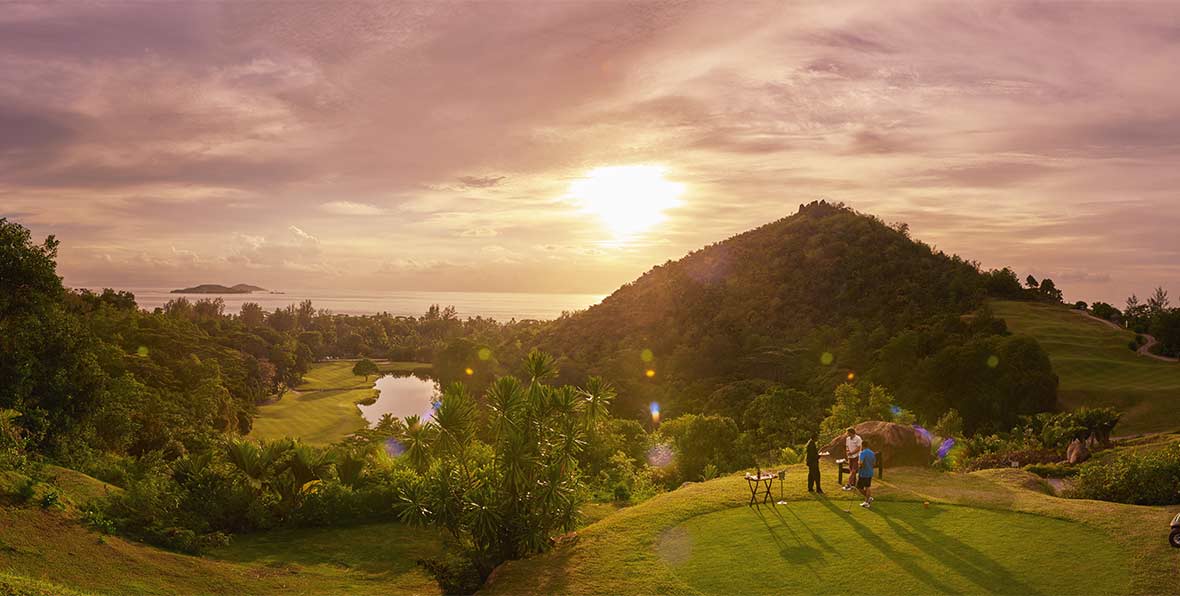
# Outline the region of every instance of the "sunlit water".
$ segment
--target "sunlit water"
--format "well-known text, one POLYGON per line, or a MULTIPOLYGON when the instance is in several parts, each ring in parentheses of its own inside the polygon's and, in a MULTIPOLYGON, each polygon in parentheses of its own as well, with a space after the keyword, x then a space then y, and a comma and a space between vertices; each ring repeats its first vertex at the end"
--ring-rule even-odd
POLYGON ((171 294, 169 289, 153 288, 120 288, 134 293, 138 307, 149 310, 162 306, 170 300, 182 296, 194 301, 203 298, 221 297, 225 302, 226 313, 238 313, 243 303, 254 302, 269 311, 310 299, 317 309, 325 309, 335 313, 355 315, 384 312, 401 316, 421 316, 432 304, 455 307, 461 318, 480 316, 505 321, 512 319, 555 319, 564 311, 582 310, 601 301, 604 296, 591 294, 552 294, 473 292, 429 292, 411 291, 389 292, 360 292, 320 290, 288 291, 282 294, 259 293, 247 294, 171 294))
POLYGON ((413 415, 418 415, 424 419, 429 419, 433 412, 433 405, 440 395, 438 383, 431 379, 424 379, 413 376, 404 376, 386 375, 376 380, 375 387, 379 393, 378 399, 370 405, 358 405, 363 417, 368 421, 371 426, 375 426, 384 414, 388 413, 397 419, 413 415))

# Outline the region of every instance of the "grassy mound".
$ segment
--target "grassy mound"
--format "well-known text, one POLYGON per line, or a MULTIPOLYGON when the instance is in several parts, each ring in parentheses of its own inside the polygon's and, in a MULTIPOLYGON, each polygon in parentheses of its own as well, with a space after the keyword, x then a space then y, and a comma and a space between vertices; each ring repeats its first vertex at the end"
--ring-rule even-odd
MULTIPOLYGON (((356 406, 358 402, 375 397, 377 393, 373 387, 374 377, 366 379, 352 374, 353 361, 333 361, 314 364, 299 386, 286 392, 279 400, 259 407, 250 437, 267 440, 285 437, 299 438, 310 444, 330 444, 366 427, 366 422, 356 406)), ((427 364, 404 362, 377 362, 382 374, 393 372, 409 372, 430 368, 427 364)))
POLYGON ((414 560, 436 554, 442 543, 428 530, 393 524, 377 524, 346 528, 292 530, 237 538, 235 543, 206 557, 194 557, 165 551, 89 531, 64 514, 37 509, 0 507, 0 594, 64 594, 85 593, 118 594, 435 594, 439 591, 429 577, 414 565, 414 560))
POLYGON ((575 543, 526 560, 507 563, 495 572, 486 594, 619 594, 623 593, 698 594, 703 592, 750 593, 830 593, 850 591, 850 565, 840 563, 845 554, 874 562, 867 576, 882 579, 865 590, 870 593, 926 593, 945 591, 972 593, 1104 593, 1153 594, 1169 592, 1180 580, 1180 567, 1162 563, 1175 557, 1166 543, 1166 509, 1060 499, 1040 492, 1044 482, 1023 471, 1006 469, 959 475, 898 467, 873 485, 880 493, 873 510, 862 510, 848 493, 841 493, 828 475, 829 496, 825 501, 805 493, 802 468, 796 467, 788 474, 786 494, 790 507, 760 508, 764 520, 744 505, 749 495, 744 480, 734 476, 688 486, 616 513, 581 531, 575 543), (921 501, 931 501, 931 510, 921 509, 921 501), (748 539, 732 536, 748 532, 748 539))
POLYGON ((1180 365, 1138 355, 1127 347, 1135 336, 1133 332, 1115 329, 1061 306, 1029 302, 998 301, 990 304, 996 316, 1005 319, 1011 331, 1034 336, 1048 353, 1054 370, 1060 377, 1059 398, 1064 406, 1071 408, 1083 406, 1113 406, 1125 413, 1115 432, 1120 435, 1180 429, 1180 365))

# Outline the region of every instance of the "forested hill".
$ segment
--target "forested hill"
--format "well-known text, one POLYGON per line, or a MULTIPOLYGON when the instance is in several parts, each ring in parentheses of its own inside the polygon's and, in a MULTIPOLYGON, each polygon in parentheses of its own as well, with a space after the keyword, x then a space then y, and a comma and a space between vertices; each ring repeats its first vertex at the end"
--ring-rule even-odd
MULTIPOLYGON (((707 394, 729 380, 761 378, 799 387, 815 383, 817 371, 833 379, 849 372, 868 372, 878 351, 895 335, 941 316, 958 316, 978 308, 986 294, 1020 290, 1010 270, 981 273, 974 264, 911 239, 904 225, 892 226, 846 207, 820 201, 800 207, 798 213, 689 254, 682 259, 656 267, 590 309, 556 321, 544 337, 547 348, 566 357, 565 365, 574 379, 592 370, 619 380, 633 379, 630 393, 670 399, 668 385, 673 385, 683 411, 696 410, 707 394), (826 352, 833 355, 832 366, 816 371, 826 352)), ((647 404, 645 396, 632 405, 647 404)))

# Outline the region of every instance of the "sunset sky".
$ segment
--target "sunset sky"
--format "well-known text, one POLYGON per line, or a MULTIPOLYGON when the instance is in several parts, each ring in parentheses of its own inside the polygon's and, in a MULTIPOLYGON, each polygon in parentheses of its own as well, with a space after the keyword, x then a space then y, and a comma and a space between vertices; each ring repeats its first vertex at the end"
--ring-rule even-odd
POLYGON ((1180 11, 1178 3, 887 3, 703 2, 593 2, 250 2, 4 3, 0 11, 0 215, 61 239, 60 270, 69 285, 134 287, 246 282, 276 288, 467 290, 607 293, 651 267, 712 242, 793 213, 801 203, 824 197, 911 227, 914 237, 981 263, 1054 278, 1070 299, 1118 301, 1161 284, 1180 294, 1180 11))

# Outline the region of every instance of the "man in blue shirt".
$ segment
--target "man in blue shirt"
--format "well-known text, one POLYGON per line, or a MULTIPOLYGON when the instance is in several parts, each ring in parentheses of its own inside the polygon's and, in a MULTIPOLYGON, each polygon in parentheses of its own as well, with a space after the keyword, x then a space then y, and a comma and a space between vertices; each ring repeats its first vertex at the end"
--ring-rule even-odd
POLYGON ((873 501, 871 494, 871 486, 876 460, 877 454, 869 448, 868 442, 864 441, 860 452, 858 476, 856 482, 856 488, 865 496, 865 501, 860 504, 865 508, 870 508, 873 501))

